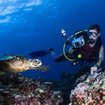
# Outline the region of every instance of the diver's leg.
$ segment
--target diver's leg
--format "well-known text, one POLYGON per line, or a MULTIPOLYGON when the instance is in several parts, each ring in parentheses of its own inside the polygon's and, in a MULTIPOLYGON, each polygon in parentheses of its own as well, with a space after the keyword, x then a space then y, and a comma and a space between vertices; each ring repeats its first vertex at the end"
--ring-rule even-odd
MULTIPOLYGON (((62 54, 58 56, 54 59, 54 61, 60 63, 58 62, 66 61, 67 60, 64 55, 65 54, 62 54)), ((69 53, 66 53, 67 56, 69 53)))

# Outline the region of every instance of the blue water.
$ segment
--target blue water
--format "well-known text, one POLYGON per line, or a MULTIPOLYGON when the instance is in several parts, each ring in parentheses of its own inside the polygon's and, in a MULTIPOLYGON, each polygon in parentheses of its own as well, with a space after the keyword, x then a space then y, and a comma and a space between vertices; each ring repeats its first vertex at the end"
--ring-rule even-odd
MULTIPOLYGON (((34 51, 36 50, 45 49, 50 47, 54 48, 57 54, 58 54, 62 53, 62 49, 64 41, 64 40, 61 36, 60 31, 63 27, 65 29, 68 35, 70 35, 75 31, 81 29, 87 29, 90 24, 92 24, 96 23, 100 25, 102 29, 102 35, 103 43, 105 43, 104 41, 105 27, 104 23, 105 19, 105 11, 104 7, 105 5, 105 1, 103 0, 52 0, 0 0, 0 55, 5 54, 14 54, 19 55, 28 56, 29 53, 34 51)), ((47 57, 41 58, 43 64, 48 65, 49 65, 50 69, 46 72, 45 73, 38 71, 28 71, 22 74, 31 78, 37 78, 41 77, 45 79, 59 79, 59 75, 64 71, 72 73, 76 72, 76 70, 81 67, 75 67, 71 66, 69 60, 68 62, 58 63, 53 62, 53 58, 49 55, 47 57)))

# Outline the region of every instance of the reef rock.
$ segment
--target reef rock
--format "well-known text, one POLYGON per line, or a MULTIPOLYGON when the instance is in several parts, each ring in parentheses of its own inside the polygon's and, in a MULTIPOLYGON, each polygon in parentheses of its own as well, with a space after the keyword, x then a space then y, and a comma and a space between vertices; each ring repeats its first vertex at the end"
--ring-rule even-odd
POLYGON ((79 82, 76 86, 71 92, 70 97, 70 104, 68 105, 105 105, 105 67, 102 71, 96 72, 95 73, 91 75, 92 74, 88 74, 87 78, 86 75, 82 75, 77 81, 78 82, 79 80, 79 82), (80 81, 81 79, 82 77, 82 81, 80 81), (84 77, 84 81, 83 79, 84 77))

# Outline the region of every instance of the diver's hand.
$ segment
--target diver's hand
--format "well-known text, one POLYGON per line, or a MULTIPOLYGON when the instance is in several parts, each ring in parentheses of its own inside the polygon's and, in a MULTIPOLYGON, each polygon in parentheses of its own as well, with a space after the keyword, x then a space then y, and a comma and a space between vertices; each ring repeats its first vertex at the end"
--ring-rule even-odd
POLYGON ((93 66, 89 69, 91 70, 91 74, 93 74, 96 70, 97 72, 98 67, 97 66, 93 66))

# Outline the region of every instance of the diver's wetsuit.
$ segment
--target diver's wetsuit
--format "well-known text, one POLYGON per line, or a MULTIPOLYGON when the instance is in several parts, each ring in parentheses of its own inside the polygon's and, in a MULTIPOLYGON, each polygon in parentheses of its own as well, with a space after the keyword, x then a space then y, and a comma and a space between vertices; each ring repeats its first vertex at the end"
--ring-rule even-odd
POLYGON ((82 46, 84 47, 80 49, 80 53, 82 56, 81 60, 84 60, 90 63, 95 62, 97 62, 99 57, 100 47, 101 49, 102 43, 100 36, 97 40, 97 41, 94 47, 90 47, 89 43, 88 43, 84 46, 82 46))
MULTIPOLYGON (((67 52, 66 55, 71 59, 76 59, 78 61, 86 61, 91 63, 95 61, 96 63, 99 57, 99 51, 102 45, 102 42, 100 36, 97 40, 97 41, 94 47, 90 47, 89 42, 89 41, 83 46, 80 48, 73 48, 73 53, 71 53, 67 52), (82 55, 81 58, 78 58, 78 54, 81 54, 82 55)), ((61 62, 67 60, 63 54, 54 59, 55 62, 61 62)))

